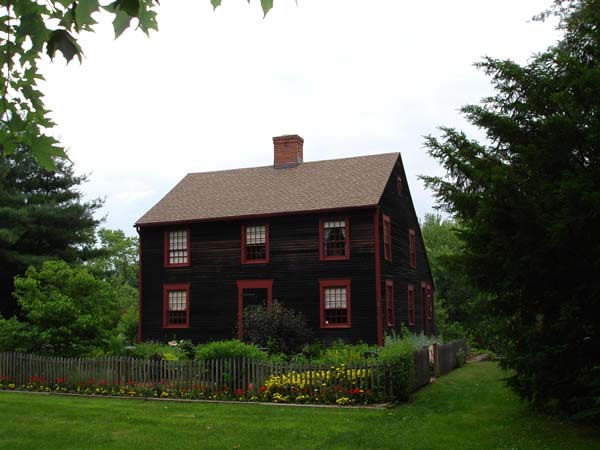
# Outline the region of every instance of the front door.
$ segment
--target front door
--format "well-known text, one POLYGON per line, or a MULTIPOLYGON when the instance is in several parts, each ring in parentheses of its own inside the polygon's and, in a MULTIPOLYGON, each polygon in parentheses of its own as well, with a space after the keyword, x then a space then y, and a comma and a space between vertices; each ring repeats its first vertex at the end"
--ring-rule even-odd
POLYGON ((255 305, 266 306, 270 306, 272 301, 272 290, 273 280, 237 280, 238 296, 238 315, 237 319, 238 329, 238 337, 241 341, 243 338, 243 311, 246 306, 255 305))

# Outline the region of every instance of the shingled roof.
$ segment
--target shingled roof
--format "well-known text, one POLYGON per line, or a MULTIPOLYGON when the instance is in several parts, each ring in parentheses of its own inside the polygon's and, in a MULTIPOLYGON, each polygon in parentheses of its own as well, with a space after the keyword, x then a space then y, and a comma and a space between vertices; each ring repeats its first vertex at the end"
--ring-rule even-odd
POLYGON ((135 223, 140 226, 173 222, 186 222, 299 212, 374 206, 378 203, 400 153, 384 154, 302 163, 294 167, 278 168, 272 166, 188 174, 154 206, 135 223))

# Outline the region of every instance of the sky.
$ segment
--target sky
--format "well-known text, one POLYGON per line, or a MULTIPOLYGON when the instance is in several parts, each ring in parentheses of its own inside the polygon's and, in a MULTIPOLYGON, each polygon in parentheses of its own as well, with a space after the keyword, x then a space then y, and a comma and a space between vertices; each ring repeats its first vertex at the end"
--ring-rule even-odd
POLYGON ((102 226, 135 234, 133 224, 187 173, 270 165, 273 161, 272 136, 297 133, 304 138, 304 161, 311 161, 401 151, 413 200, 419 217, 434 210, 435 200, 418 175, 443 175, 443 168, 425 152, 423 135, 438 134, 438 126, 456 127, 481 140, 483 133, 469 126, 458 109, 493 93, 489 80, 472 65, 486 55, 525 63, 534 52, 542 51, 560 37, 553 23, 531 22, 532 17, 548 7, 551 0, 413 0, 275 0, 274 7, 264 19, 258 0, 225 0, 214 12, 209 0, 163 0, 158 10, 159 31, 146 36, 139 30, 128 30, 115 41, 109 14, 98 14, 96 33, 84 33, 79 40, 85 54, 82 65, 75 61, 67 65, 61 57, 43 63, 45 101, 58 125, 54 132, 68 151, 77 173, 89 175, 89 180, 81 189, 87 198, 105 198, 105 206, 97 215, 106 218, 102 226))

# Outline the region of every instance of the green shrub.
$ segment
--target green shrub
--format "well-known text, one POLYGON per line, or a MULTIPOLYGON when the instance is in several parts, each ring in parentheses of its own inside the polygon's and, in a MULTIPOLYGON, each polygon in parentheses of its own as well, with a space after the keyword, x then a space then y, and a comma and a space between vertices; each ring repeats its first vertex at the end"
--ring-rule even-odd
MULTIPOLYGON (((62 261, 45 261, 40 269, 30 267, 23 276, 16 276, 14 282, 15 290, 14 294, 22 313, 22 319, 26 327, 21 326, 9 321, 0 325, 6 335, 19 332, 20 336, 13 336, 14 350, 62 356, 86 356, 103 346, 105 340, 116 328, 120 313, 115 300, 116 292, 111 284, 95 277, 83 267, 72 267, 62 261)), ((9 339, 5 339, 6 346, 9 339)))
POLYGON ((244 308, 243 317, 244 340, 268 349, 270 353, 284 353, 288 355, 299 353, 310 340, 312 334, 302 313, 287 307, 275 301, 269 306, 252 305, 244 308))
POLYGON ((251 359, 265 360, 268 356, 255 345, 245 343, 238 340, 225 340, 223 341, 216 341, 205 344, 198 345, 196 348, 196 354, 195 356, 197 360, 203 360, 227 358, 239 358, 243 357, 251 359))
POLYGON ((413 388, 415 375, 414 368, 414 359, 413 354, 415 350, 413 339, 409 336, 402 338, 394 336, 386 336, 384 346, 379 349, 378 354, 379 362, 386 367, 386 371, 388 376, 388 380, 392 385, 395 396, 397 400, 406 400, 409 396, 413 388))
POLYGON ((162 343, 149 341, 136 345, 131 354, 134 357, 149 360, 165 360, 170 361, 187 360, 188 358, 186 352, 180 348, 162 343))

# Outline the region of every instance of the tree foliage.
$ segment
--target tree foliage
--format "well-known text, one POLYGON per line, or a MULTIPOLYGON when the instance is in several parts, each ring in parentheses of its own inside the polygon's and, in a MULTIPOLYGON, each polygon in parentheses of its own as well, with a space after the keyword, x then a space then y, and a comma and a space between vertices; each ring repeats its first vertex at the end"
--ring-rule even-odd
POLYGON ((78 187, 85 181, 85 177, 74 175, 72 164, 67 160, 58 160, 55 172, 49 172, 41 168, 30 153, 22 148, 18 148, 10 156, 0 159, 0 281, 0 310, 6 314, 14 312, 14 303, 11 296, 14 275, 23 273, 28 266, 40 266, 42 262, 51 259, 59 259, 72 263, 88 258, 94 254, 95 231, 99 221, 92 216, 102 205, 101 200, 84 201, 78 187))
POLYGON ((600 234, 600 81, 600 0, 556 1, 554 11, 559 17, 564 36, 557 44, 534 56, 523 66, 509 60, 485 59, 477 65, 491 78, 496 93, 479 104, 462 108, 469 121, 486 132, 488 142, 480 143, 453 129, 443 128, 441 137, 428 137, 427 144, 430 154, 440 161, 447 170, 446 178, 425 177, 427 184, 434 189, 441 205, 454 214, 463 227, 460 234, 463 241, 465 271, 481 290, 493 296, 493 310, 500 328, 505 367, 512 369, 511 386, 536 405, 600 419, 600 319, 600 234))
POLYGON ((129 237, 121 230, 113 230, 102 228, 97 231, 99 244, 98 253, 95 257, 86 262, 86 266, 90 272, 99 277, 115 284, 124 284, 136 289, 138 285, 138 239, 135 237, 129 237))
POLYGON ((243 319, 244 341, 269 349, 269 353, 276 353, 295 354, 300 352, 305 344, 310 341, 312 334, 303 314, 274 300, 270 306, 251 305, 244 308, 243 319))
MULTIPOLYGON (((57 140, 48 133, 54 125, 44 104, 43 93, 39 90, 38 81, 44 79, 37 64, 45 53, 52 59, 60 52, 68 62, 75 58, 82 62, 83 51, 78 41, 81 31, 93 32, 99 15, 111 15, 116 38, 133 25, 147 34, 152 30, 158 30, 157 17, 158 0, 117 0, 101 5, 99 0, 4 0, 0 6, 0 85, 2 100, 0 107, 0 154, 10 155, 20 146, 27 148, 45 169, 53 169, 55 164, 54 157, 66 158, 66 154, 57 140)), ((260 0, 265 16, 273 5, 273 0, 260 0)), ((221 0, 210 0, 215 9, 221 4, 221 0)))
POLYGON ((85 356, 95 349, 104 345, 104 341, 116 326, 120 315, 116 302, 117 297, 111 284, 95 277, 82 267, 71 267, 63 261, 48 261, 43 264, 41 269, 29 268, 24 276, 15 278, 15 294, 23 315, 23 319, 20 323, 13 319, 0 319, 0 344, 3 350, 12 350, 66 356, 85 356))
POLYGON ((462 227, 451 219, 445 219, 436 214, 426 214, 421 225, 421 230, 436 288, 435 300, 436 304, 436 323, 437 333, 448 339, 453 339, 468 336, 471 343, 481 348, 494 348, 493 327, 493 319, 489 314, 489 297, 480 292, 465 271, 461 260, 464 252, 464 244, 460 236, 462 227))

